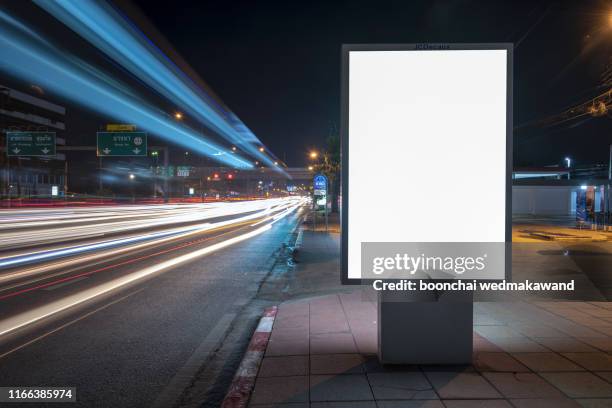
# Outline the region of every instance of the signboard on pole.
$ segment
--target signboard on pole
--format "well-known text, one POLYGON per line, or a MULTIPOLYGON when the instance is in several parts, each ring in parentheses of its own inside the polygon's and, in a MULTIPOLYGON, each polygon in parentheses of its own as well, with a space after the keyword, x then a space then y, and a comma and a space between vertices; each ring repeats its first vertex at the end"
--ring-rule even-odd
POLYGON ((327 194, 327 178, 325 175, 321 174, 316 174, 313 180, 313 184, 314 194, 316 196, 326 196, 327 194))
POLYGON ((132 132, 136 130, 136 126, 131 124, 107 124, 106 126, 106 130, 110 132, 118 132, 123 131, 132 132))
POLYGON ((189 177, 191 168, 190 166, 177 166, 176 171, 177 178, 178 177, 189 177))
POLYGON ((406 45, 344 45, 342 56, 342 120, 341 124, 342 160, 342 280, 344 284, 355 284, 388 279, 464 279, 500 280, 507 277, 510 270, 512 139, 512 44, 410 44, 406 45))
POLYGON ((121 156, 147 156, 147 134, 144 132, 125 132, 97 132, 97 155, 102 157, 121 156))
POLYGON ((24 131, 10 131, 6 133, 7 137, 7 156, 26 156, 49 157, 54 157, 56 154, 56 132, 24 131))

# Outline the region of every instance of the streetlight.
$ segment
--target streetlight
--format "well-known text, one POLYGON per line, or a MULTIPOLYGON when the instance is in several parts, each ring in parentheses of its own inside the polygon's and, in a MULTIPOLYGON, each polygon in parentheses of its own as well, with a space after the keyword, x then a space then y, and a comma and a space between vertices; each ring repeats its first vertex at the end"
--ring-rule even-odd
POLYGON ((311 164, 309 167, 308 165, 308 170, 311 171, 315 170, 314 169, 314 168, 311 164))
POLYGON ((570 168, 571 166, 571 159, 569 157, 565 157, 564 161, 565 160, 567 164, 567 166, 565 167, 570 168))
POLYGON ((135 175, 132 173, 129 174, 129 179, 131 180, 135 179, 135 175))
POLYGON ((237 150, 236 146, 232 146, 231 150, 235 152, 237 150))
POLYGON ((176 112, 174 115, 174 117, 178 120, 182 120, 183 116, 184 115, 180 112, 176 112))
POLYGON ((278 162, 276 160, 274 163, 275 166, 278 166, 278 162))
POLYGON ((264 150, 264 147, 259 147, 259 151, 262 152, 264 152, 265 148, 264 150))
POLYGON ((315 151, 311 151, 309 154, 310 159, 314 159, 313 160, 317 158, 318 156, 318 152, 315 151))

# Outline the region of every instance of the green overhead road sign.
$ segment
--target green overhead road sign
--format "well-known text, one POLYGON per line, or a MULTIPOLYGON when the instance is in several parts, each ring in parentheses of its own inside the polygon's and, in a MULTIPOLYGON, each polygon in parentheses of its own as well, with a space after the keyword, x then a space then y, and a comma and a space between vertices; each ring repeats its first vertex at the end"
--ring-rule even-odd
POLYGON ((56 155, 56 132, 21 131, 16 132, 6 132, 7 148, 7 156, 29 156, 52 157, 56 155))
POLYGON ((102 157, 109 156, 147 156, 147 134, 144 132, 97 132, 97 155, 102 157))

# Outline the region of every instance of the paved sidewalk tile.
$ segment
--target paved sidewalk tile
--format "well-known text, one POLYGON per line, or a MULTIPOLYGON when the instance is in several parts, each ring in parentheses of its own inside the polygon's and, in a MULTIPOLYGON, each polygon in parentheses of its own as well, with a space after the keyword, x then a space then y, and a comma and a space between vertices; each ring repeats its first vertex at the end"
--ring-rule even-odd
POLYGON ((445 408, 442 402, 438 400, 412 400, 406 401, 377 401, 377 407, 380 408, 445 408))
POLYGON ((489 325, 479 326, 474 326, 474 331, 484 337, 490 340, 497 338, 522 338, 526 336, 513 329, 505 325, 489 325))
POLYGON ((452 366, 381 365, 376 358, 376 304, 357 292, 325 296, 280 305, 269 343, 258 376, 249 406, 255 408, 560 408, 580 407, 593 408, 612 407, 612 302, 491 302, 475 304, 474 365, 452 366))
POLYGON ((570 371, 581 371, 584 369, 562 356, 556 353, 550 353, 547 352, 543 353, 513 353, 512 356, 534 371, 538 372, 551 371, 549 372, 570 371))
POLYGON ((596 371, 595 374, 602 378, 610 383, 612 383, 612 371, 606 371, 604 372, 600 371, 596 371))
POLYGON ((426 372, 426 375, 436 390, 439 396, 443 399, 490 399, 501 398, 501 396, 481 375, 474 373, 448 372, 426 372))
POLYGON ((592 346, 603 351, 612 352, 612 337, 597 338, 589 337, 578 337, 578 341, 579 340, 592 346))
POLYGON ((612 385, 591 373, 587 372, 574 373, 572 372, 564 373, 541 373, 540 375, 567 395, 573 398, 583 398, 612 397, 612 385))
POLYGON ((511 353, 520 352, 546 352, 550 350, 532 340, 525 337, 507 337, 505 338, 492 338, 490 339, 493 343, 504 351, 511 353))
POLYGON ((309 383, 308 376, 297 376, 293 377, 283 377, 257 378, 253 393, 250 400, 251 404, 274 404, 294 402, 308 402, 308 393, 309 383))
POLYGON ((536 374, 532 373, 484 373, 484 376, 507 398, 562 398, 563 394, 558 390, 536 374))
POLYGON ((357 350, 353 336, 351 333, 326 333, 322 334, 314 334, 310 336, 310 350, 311 354, 334 354, 349 353, 353 354, 357 353, 357 350))
POLYGON ((481 336, 477 333, 474 333, 473 342, 473 348, 474 352, 502 352, 503 350, 498 346, 493 343, 487 339, 481 336))
POLYGON ((348 375, 310 375, 310 401, 365 401, 374 399, 370 387, 364 374, 352 374, 348 375))
POLYGON ((368 373, 367 377, 376 400, 438 399, 438 398, 431 385, 423 373, 415 371, 409 371, 407 372, 368 373))
POLYGON ((308 375, 308 356, 279 356, 277 357, 266 357, 262 360, 261 367, 258 373, 258 377, 272 377, 295 376, 303 376, 308 375))
POLYGON ((364 366, 366 359, 359 354, 326 354, 322 355, 310 355, 310 374, 348 374, 363 373, 365 370, 364 366))
POLYGON ((512 408, 511 404, 507 400, 496 400, 444 400, 443 402, 447 408, 512 408))
POLYGON ((520 324, 516 325, 513 325, 512 328, 522 334, 530 338, 553 338, 566 337, 568 336, 559 331, 552 327, 548 326, 527 324, 520 324))
POLYGON ((580 405, 583 408, 608 408, 612 407, 612 399, 579 399, 577 400, 576 400, 580 405))
POLYGON ((612 356, 609 354, 601 352, 597 352, 593 353, 562 353, 565 357, 575 362, 585 368, 592 371, 612 371, 612 356))
POLYGON ((519 399, 511 400, 512 404, 517 408, 580 408, 581 405, 575 401, 571 399, 565 398, 553 398, 549 399, 519 399))
POLYGON ((473 360, 473 364, 477 371, 509 372, 529 372, 530 370, 509 354, 501 352, 480 352, 474 354, 473 360))
POLYGON ((583 342, 571 337, 534 337, 531 339, 555 352, 594 352, 598 350, 583 342))
POLYGON ((377 408, 376 402, 372 401, 351 401, 347 402, 337 401, 332 402, 312 402, 309 408, 377 408))

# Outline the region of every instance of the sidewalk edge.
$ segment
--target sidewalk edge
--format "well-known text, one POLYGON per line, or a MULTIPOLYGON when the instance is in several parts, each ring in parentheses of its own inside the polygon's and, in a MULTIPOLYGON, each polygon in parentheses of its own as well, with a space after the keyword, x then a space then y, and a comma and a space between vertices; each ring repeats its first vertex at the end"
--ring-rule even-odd
POLYGON ((221 408, 246 408, 255 384, 256 377, 264 354, 267 347, 278 308, 273 306, 266 308, 253 334, 246 352, 238 368, 226 395, 221 405, 221 408))

